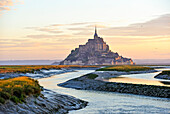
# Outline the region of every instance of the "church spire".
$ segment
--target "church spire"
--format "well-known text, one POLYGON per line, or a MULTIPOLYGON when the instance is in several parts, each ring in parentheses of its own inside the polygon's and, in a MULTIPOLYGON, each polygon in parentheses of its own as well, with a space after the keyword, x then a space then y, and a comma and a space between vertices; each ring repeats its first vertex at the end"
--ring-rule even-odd
POLYGON ((96 24, 95 27, 95 34, 97 34, 96 24))
POLYGON ((98 38, 97 31, 97 29, 95 25, 95 30, 94 39, 98 38))

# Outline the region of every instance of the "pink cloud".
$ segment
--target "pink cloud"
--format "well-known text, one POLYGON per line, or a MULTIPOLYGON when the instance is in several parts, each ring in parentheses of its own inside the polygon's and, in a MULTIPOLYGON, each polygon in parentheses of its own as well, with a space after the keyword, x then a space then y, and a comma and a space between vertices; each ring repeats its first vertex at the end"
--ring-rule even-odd
POLYGON ((0 11, 9 10, 11 9, 8 7, 13 5, 13 1, 11 0, 1 0, 0 3, 0 11))
POLYGON ((10 10, 10 8, 8 7, 0 7, 0 11, 6 10, 10 10))
POLYGON ((16 3, 22 3, 22 1, 16 0, 0 0, 0 12, 5 11, 9 11, 10 9, 11 11, 10 6, 12 6, 16 3))
POLYGON ((0 6, 12 6, 13 5, 13 1, 11 0, 1 0, 0 2, 0 6))
POLYGON ((163 15, 155 19, 142 23, 138 23, 132 24, 128 26, 122 27, 113 27, 107 28, 102 30, 101 33, 108 36, 151 36, 170 35, 170 14, 167 14, 163 15))

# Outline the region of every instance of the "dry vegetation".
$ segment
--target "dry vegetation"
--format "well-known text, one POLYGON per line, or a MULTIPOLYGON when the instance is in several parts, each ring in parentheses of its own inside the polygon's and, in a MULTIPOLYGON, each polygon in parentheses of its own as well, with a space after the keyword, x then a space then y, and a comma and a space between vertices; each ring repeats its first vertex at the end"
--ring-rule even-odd
POLYGON ((127 72, 132 71, 140 71, 153 70, 153 68, 141 66, 125 65, 119 65, 117 66, 111 66, 99 69, 96 70, 99 71, 123 71, 127 72))
POLYGON ((19 77, 7 79, 1 79, 0 82, 0 103, 4 103, 7 101, 5 100, 10 100, 16 103, 20 103, 25 102, 25 98, 30 95, 32 95, 36 96, 40 95, 41 89, 40 84, 39 86, 38 81, 24 76, 23 77, 19 77))
POLYGON ((73 65, 1 65, 0 68, 0 73, 28 73, 26 72, 33 73, 35 71, 37 71, 43 69, 54 69, 69 68, 81 68, 96 67, 100 67, 98 66, 87 66, 73 65))

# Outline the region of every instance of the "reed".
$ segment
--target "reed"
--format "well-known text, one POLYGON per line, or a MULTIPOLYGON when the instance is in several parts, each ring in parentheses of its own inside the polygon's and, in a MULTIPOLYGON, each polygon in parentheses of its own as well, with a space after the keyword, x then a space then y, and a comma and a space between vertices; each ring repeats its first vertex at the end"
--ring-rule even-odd
POLYGON ((1 65, 0 68, 0 73, 34 73, 34 71, 38 71, 42 69, 46 69, 46 70, 50 69, 54 69, 69 68, 91 68, 100 67, 98 66, 94 66, 90 65, 88 66, 74 65, 1 65))

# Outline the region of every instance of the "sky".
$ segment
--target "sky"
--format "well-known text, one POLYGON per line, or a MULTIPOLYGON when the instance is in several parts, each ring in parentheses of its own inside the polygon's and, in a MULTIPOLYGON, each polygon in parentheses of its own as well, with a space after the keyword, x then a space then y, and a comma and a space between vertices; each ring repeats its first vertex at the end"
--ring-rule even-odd
POLYGON ((124 57, 129 57, 133 59, 170 59, 170 0, 0 0, 0 60, 62 60, 74 49, 79 45, 84 44, 89 40, 93 38, 94 30, 94 26, 97 26, 98 35, 103 38, 110 47, 113 52, 117 52, 124 57))

